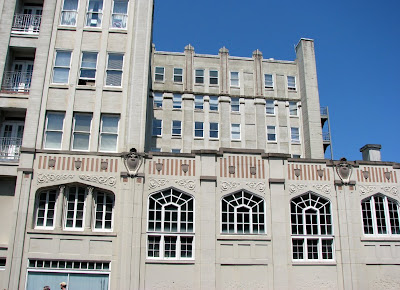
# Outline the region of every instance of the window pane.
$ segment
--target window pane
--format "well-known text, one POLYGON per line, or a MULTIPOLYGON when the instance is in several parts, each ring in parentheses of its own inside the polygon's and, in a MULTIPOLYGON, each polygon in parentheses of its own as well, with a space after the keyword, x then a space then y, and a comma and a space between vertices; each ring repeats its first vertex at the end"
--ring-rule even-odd
POLYGON ((53 83, 60 83, 64 84, 68 83, 69 75, 69 68, 54 68, 53 73, 54 71, 53 79, 53 83))
POLYGON ((48 149, 60 149, 61 147, 62 136, 62 132, 46 132, 46 138, 45 145, 44 147, 48 149))
POLYGON ((121 70, 123 66, 123 55, 121 54, 109 54, 108 65, 108 69, 110 69, 121 70))
POLYGON ((73 149, 78 150, 88 150, 89 144, 89 135, 87 134, 82 134, 76 133, 74 134, 73 149))
POLYGON ((117 142, 118 136, 116 135, 111 135, 103 134, 102 136, 101 134, 100 151, 108 151, 115 152, 117 149, 117 142))
POLYGON ((56 114, 48 113, 47 116, 47 130, 61 130, 62 132, 63 128, 64 114, 56 114))
POLYGON ((56 57, 55 66, 64 66, 69 67, 70 63, 71 53, 70 51, 57 51, 56 57))
POLYGON ((118 133, 118 129, 119 117, 115 116, 102 116, 102 132, 113 133, 118 133))
POLYGON ((75 122, 74 131, 89 132, 90 132, 90 128, 92 117, 91 115, 80 115, 76 114, 75 117, 75 122))
POLYGON ((107 71, 106 84, 106 86, 121 86, 122 82, 122 71, 107 71))
POLYGON ((82 63, 81 67, 88 68, 96 68, 97 60, 97 53, 85 52, 84 52, 82 56, 82 63))

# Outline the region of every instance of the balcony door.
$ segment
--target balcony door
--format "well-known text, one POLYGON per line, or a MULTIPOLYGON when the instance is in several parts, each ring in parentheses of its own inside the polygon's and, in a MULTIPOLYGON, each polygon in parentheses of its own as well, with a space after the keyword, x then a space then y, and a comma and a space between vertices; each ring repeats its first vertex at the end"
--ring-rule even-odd
POLYGON ((24 24, 24 28, 26 33, 38 33, 40 28, 41 19, 42 13, 42 7, 36 6, 38 7, 34 6, 30 7, 31 6, 25 6, 23 10, 24 24))
POLYGON ((28 92, 30 88, 33 69, 33 61, 15 61, 14 60, 13 67, 10 78, 11 84, 11 90, 19 92, 28 92))
POLYGON ((24 122, 13 121, 4 122, 1 128, 0 147, 1 159, 6 160, 18 160, 19 158, 20 148, 22 144, 22 140, 24 129, 24 122))

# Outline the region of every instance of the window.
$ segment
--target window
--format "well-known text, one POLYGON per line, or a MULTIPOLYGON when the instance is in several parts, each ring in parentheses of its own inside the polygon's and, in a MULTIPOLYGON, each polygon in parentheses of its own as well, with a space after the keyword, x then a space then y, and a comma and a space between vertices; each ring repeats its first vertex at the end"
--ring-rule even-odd
POLYGON ((75 187, 68 187, 66 195, 66 204, 64 220, 64 225, 65 229, 76 230, 83 230, 84 225, 85 203, 86 195, 86 191, 84 187, 73 186, 75 187))
POLYGON ((158 81, 163 82, 164 80, 164 73, 165 71, 164 67, 155 67, 155 81, 158 81))
POLYGON ((0 258, 0 270, 4 270, 6 265, 6 258, 0 258))
POLYGON ((262 198, 245 191, 240 191, 223 197, 221 203, 221 229, 222 233, 239 234, 266 234, 265 223, 265 203, 262 198))
POLYGON ((149 150, 152 152, 161 152, 161 148, 153 147, 149 150))
POLYGON ((61 18, 60 25, 67 26, 76 26, 77 13, 78 5, 78 0, 64 0, 61 13, 61 18))
POLYGON ((163 102, 163 94, 161 93, 154 93, 153 98, 153 108, 162 108, 163 102))
POLYGON ((54 229, 55 213, 55 208, 57 196, 57 190, 47 190, 39 193, 37 197, 37 201, 36 218, 35 228, 46 229, 54 229))
POLYGON ((111 23, 111 27, 113 28, 122 29, 126 29, 127 27, 128 7, 128 0, 114 0, 113 3, 113 7, 111 23))
POLYGON ((157 119, 153 119, 152 128, 152 136, 162 136, 162 120, 157 119))
POLYGON ((241 139, 240 134, 240 124, 231 124, 231 140, 239 140, 241 139))
POLYGON ((209 101, 210 107, 210 111, 218 111, 218 106, 219 100, 217 96, 210 96, 209 101))
POLYGON ((287 76, 288 88, 288 90, 296 90, 296 80, 294 76, 287 76))
POLYGON ((182 95, 178 94, 173 94, 173 109, 181 109, 182 105, 182 95))
POLYGON ((120 117, 115 115, 102 115, 101 118, 100 136, 100 140, 99 151, 108 152, 117 152, 118 134, 118 129, 119 121, 120 117))
POLYGON ((194 259, 194 201, 193 197, 189 195, 174 189, 169 189, 155 193, 149 196, 148 215, 148 230, 147 257, 151 259, 194 259))
POLYGON ((115 86, 120 87, 122 84, 123 62, 124 55, 122 54, 110 53, 108 55, 108 61, 106 73, 106 86, 115 86))
POLYGON ((92 115, 90 114, 85 114, 75 113, 74 115, 73 134, 72 149, 75 150, 85 150, 85 151, 89 149, 90 137, 91 127, 92 115))
POLYGON ((240 104, 239 100, 240 101, 239 97, 231 97, 231 111, 234 112, 239 112, 240 110, 240 104))
POLYGON ((266 74, 264 75, 265 79, 265 88, 273 88, 274 84, 273 83, 273 78, 272 74, 266 74))
POLYGON ((363 227, 365 235, 400 235, 400 212, 399 203, 395 200, 387 197, 381 194, 377 194, 365 199, 361 202, 362 210, 363 227))
POLYGON ((86 20, 86 26, 89 27, 101 27, 102 21, 103 4, 103 0, 89 0, 87 11, 86 20))
POLYGON ((296 116, 298 115, 298 111, 297 102, 289 102, 289 112, 290 116, 296 116))
POLYGON ((181 153, 181 149, 171 149, 171 152, 174 153, 181 153))
POLYGON ((93 231, 112 231, 113 225, 113 217, 114 199, 114 195, 105 193, 100 191, 95 193, 94 198, 94 215, 93 213, 94 219, 94 224, 93 231))
POLYGON ((269 114, 274 115, 275 113, 275 105, 274 100, 266 100, 266 114, 269 114))
POLYGON ((177 120, 173 120, 172 123, 172 136, 181 136, 181 121, 177 120))
POLYGON ((314 260, 334 260, 333 233, 333 229, 330 202, 326 199, 313 193, 309 192, 295 198, 291 202, 291 222, 292 240, 293 260, 301 260, 305 261, 314 260))
POLYGON ((69 75, 71 58, 71 51, 63 51, 59 50, 55 52, 57 53, 56 54, 53 71, 53 83, 68 84, 69 79, 69 75))
POLYGON ((239 87, 239 72, 230 72, 230 85, 234 87, 239 87))
POLYGON ((300 143, 300 139, 299 128, 297 127, 291 127, 291 142, 294 143, 300 143))
POLYGON ((195 84, 204 84, 204 70, 202 69, 196 69, 195 72, 195 84))
POLYGON ((78 84, 81 85, 90 85, 94 86, 95 84, 96 73, 97 59, 97 52, 83 52, 82 55, 82 59, 81 63, 80 74, 78 84))
POLYGON ((217 123, 211 122, 210 125, 210 138, 214 139, 218 139, 219 137, 219 124, 217 123))
POLYGON ((209 77, 210 79, 209 80, 211 85, 218 85, 218 71, 216 70, 210 70, 209 73, 210 74, 209 77))
POLYGON ((64 113, 48 112, 46 116, 45 132, 44 141, 44 148, 47 149, 61 149, 63 132, 64 113))
POLYGON ((275 126, 267 126, 267 140, 270 141, 274 141, 278 140, 276 138, 276 131, 275 126))
POLYGON ((183 69, 181 68, 174 68, 173 73, 173 81, 177 83, 182 83, 183 81, 183 69))
POLYGON ((203 122, 195 122, 195 129, 194 131, 195 137, 202 138, 204 137, 203 130, 203 122))
POLYGON ((204 102, 204 97, 202 96, 196 95, 195 98, 195 109, 199 110, 203 110, 204 102))

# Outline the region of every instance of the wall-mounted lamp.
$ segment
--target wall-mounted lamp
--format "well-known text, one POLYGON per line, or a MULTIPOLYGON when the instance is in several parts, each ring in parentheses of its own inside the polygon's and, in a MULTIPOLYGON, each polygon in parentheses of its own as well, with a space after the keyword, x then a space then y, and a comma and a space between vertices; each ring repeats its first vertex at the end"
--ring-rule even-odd
POLYGON ((49 159, 48 163, 48 167, 53 168, 55 167, 56 160, 54 159, 49 159))
POLYGON ((101 161, 101 170, 107 170, 108 166, 108 162, 104 161, 101 161))
POLYGON ((250 173, 251 175, 255 175, 256 173, 256 167, 250 167, 250 173))
POLYGON ((181 167, 183 172, 186 173, 187 173, 189 169, 189 165, 187 164, 182 164, 181 167))
POLYGON ((76 169, 80 169, 82 165, 82 161, 80 160, 76 160, 74 163, 76 169))
POLYGON ((321 179, 324 175, 324 170, 322 169, 318 169, 317 172, 318 175, 321 179))
POLYGON ((386 171, 388 172, 384 172, 384 174, 387 180, 390 180, 391 176, 391 171, 386 171))
POLYGON ((159 173, 163 168, 163 164, 161 163, 156 163, 156 169, 159 173))
POLYGON ((370 175, 369 171, 362 171, 363 177, 366 179, 368 179, 370 175))
POLYGON ((229 172, 230 174, 234 174, 235 172, 235 166, 229 166, 229 172))
POLYGON ((294 170, 295 176, 298 177, 301 175, 301 169, 297 168, 295 169, 294 170))

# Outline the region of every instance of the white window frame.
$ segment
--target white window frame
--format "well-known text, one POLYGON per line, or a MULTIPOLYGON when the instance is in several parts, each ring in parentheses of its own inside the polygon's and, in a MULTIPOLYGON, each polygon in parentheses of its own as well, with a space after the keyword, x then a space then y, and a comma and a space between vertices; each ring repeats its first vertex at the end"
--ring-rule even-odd
POLYGON ((52 82, 54 84, 68 84, 69 82, 69 76, 70 72, 72 55, 72 51, 68 50, 56 50, 55 54, 53 67, 52 82), (67 81, 65 82, 55 82, 54 79, 55 71, 57 70, 68 70, 68 74, 67 81), (63 53, 69 52, 69 65, 67 66, 56 65, 57 61, 58 52, 63 53))
POLYGON ((84 82, 91 81, 92 81, 94 85, 96 81, 98 61, 98 52, 88 51, 83 51, 81 55, 81 59, 79 72, 78 85, 88 85, 87 83, 83 84, 79 84, 79 82, 84 81, 84 82), (96 64, 94 68, 88 67, 84 67, 83 64, 83 60, 84 54, 96 54, 96 64), (85 70, 94 70, 95 74, 95 76, 93 77, 82 77, 82 71, 84 71, 85 70))
POLYGON ((219 139, 219 123, 217 122, 210 122, 209 125, 209 138, 213 140, 215 140, 219 139), (217 128, 216 130, 212 130, 211 125, 212 124, 217 124, 217 128), (213 135, 210 133, 215 132, 216 132, 217 136, 218 137, 214 137, 210 136, 213 135))
POLYGON ((240 112, 240 98, 238 97, 231 97, 231 112, 240 112))
POLYGON ((116 0, 118 1, 113 0, 112 10, 111 21, 110 27, 113 29, 118 29, 125 30, 127 29, 128 21, 129 1, 130 0, 116 0), (126 7, 126 13, 114 13, 115 3, 116 2, 127 2, 126 7), (117 23, 121 23, 122 24, 121 27, 117 27, 119 26, 115 24, 117 23), (121 20, 121 22, 117 21, 115 20, 121 20), (117 19, 120 18, 122 19, 117 19))
POLYGON ((153 147, 149 150, 152 152, 162 152, 162 149, 161 148, 153 147))
POLYGON ((298 127, 290 127, 290 133, 291 139, 291 143, 295 143, 296 144, 301 143, 300 132, 300 128, 298 127), (297 129, 297 134, 292 131, 295 129, 297 129), (295 137, 298 136, 297 138, 295 137))
POLYGON ((64 219, 63 223, 64 227, 64 230, 71 231, 83 231, 85 227, 86 204, 87 194, 87 188, 77 185, 75 186, 67 187, 64 199, 64 219), (77 218, 77 211, 78 213, 77 204, 82 201, 78 201, 79 189, 84 189, 85 193, 84 194, 83 204, 82 217, 82 227, 78 227, 76 226, 77 218), (74 200, 72 203, 74 205, 72 221, 73 225, 70 227, 67 226, 68 214, 68 206, 70 198, 71 195, 74 200), (76 189, 75 192, 71 192, 72 187, 76 189))
POLYGON ((267 128, 267 142, 269 142, 273 143, 277 142, 277 139, 276 126, 268 125, 267 128), (273 135, 274 137, 275 138, 270 140, 269 137, 270 135, 272 136, 273 135), (269 130, 273 130, 273 134, 272 131, 270 134, 269 130))
POLYGON ((101 28, 102 26, 104 7, 104 0, 88 0, 87 3, 86 12, 86 16, 85 27, 97 28, 101 28), (90 2, 92 1, 101 2, 102 4, 102 9, 98 12, 89 11, 90 2), (93 18, 93 14, 97 14, 97 17, 93 18), (91 24, 95 24, 93 23, 96 23, 95 27, 94 25, 92 26, 91 24), (90 25, 88 25, 89 21, 90 20, 90 25), (88 16, 91 15, 90 17, 88 16))
POLYGON ((274 88, 274 82, 273 75, 271 74, 264 74, 265 89, 266 88, 274 88))
POLYGON ((287 86, 288 90, 296 90, 296 77, 294 76, 287 76, 287 86))
POLYGON ((162 109, 163 105, 163 93, 156 92, 154 93, 153 94, 153 108, 156 109, 162 109))
POLYGON ((118 150, 118 145, 119 137, 118 139, 119 134, 119 130, 120 116, 118 115, 106 114, 102 114, 101 117, 100 127, 99 142, 99 151, 102 152, 117 152, 118 150), (116 136, 115 150, 111 151, 103 150, 101 148, 102 141, 102 137, 106 135, 110 136, 116 136), (105 117, 114 118, 118 118, 116 132, 109 132, 103 131, 103 118, 105 117))
POLYGON ((215 112, 219 111, 219 97, 217 96, 210 96, 209 99, 209 110, 215 112))
POLYGON ((124 54, 122 53, 108 53, 107 61, 106 78, 105 82, 105 86, 110 87, 122 87, 123 74, 124 60, 124 54), (111 68, 109 67, 110 55, 115 55, 122 56, 122 63, 121 68, 111 68), (110 74, 112 72, 116 72, 120 73, 120 82, 119 86, 117 83, 116 85, 112 84, 107 84, 108 76, 109 72, 110 74))
POLYGON ((39 191, 36 197, 37 201, 36 211, 35 228, 36 229, 47 229, 52 230, 55 228, 57 212, 57 207, 58 191, 55 189, 49 189, 47 190, 39 191), (47 195, 46 196, 45 201, 45 208, 41 209, 39 208, 41 200, 41 195, 43 194, 47 195), (38 225, 39 213, 42 209, 44 212, 43 217, 43 225, 38 225), (54 208, 49 208, 50 199, 50 194, 54 194, 55 199, 54 200, 54 208), (48 217, 49 211, 49 210, 53 210, 52 225, 53 226, 48 226, 49 220, 52 219, 48 217))
POLYGON ((92 218, 93 222, 92 229, 95 232, 111 232, 113 231, 114 223, 114 214, 115 198, 114 194, 109 193, 102 191, 96 191, 93 195, 93 201, 92 218), (105 223, 106 225, 106 216, 109 212, 107 212, 107 197, 111 198, 112 202, 111 208, 111 226, 110 228, 106 228, 105 223), (97 225, 97 218, 99 212, 101 215, 101 219, 99 219, 101 223, 101 227, 100 228, 96 227, 97 225), (103 196, 101 203, 98 203, 99 199, 98 201, 100 195, 104 195, 103 196), (101 211, 98 211, 99 206, 101 209, 101 211))
POLYGON ((289 115, 292 117, 297 117, 298 115, 298 103, 294 101, 289 101, 289 115))
POLYGON ((199 139, 205 138, 204 137, 204 122, 195 121, 194 124, 194 138, 199 139), (201 136, 196 136, 196 132, 201 132, 201 136), (197 126, 197 124, 201 124, 201 128, 196 128, 197 126))
POLYGON ((204 85, 205 81, 205 70, 203 69, 195 69, 195 84, 198 85, 204 85))
POLYGON ((76 10, 66 10, 64 9, 64 5, 66 0, 64 0, 61 9, 60 22, 60 26, 76 27, 78 13, 79 7, 79 0, 75 1, 77 2, 77 6, 76 10), (74 23, 72 25, 64 24, 62 22, 64 18, 63 17, 64 13, 66 14, 68 14, 66 13, 75 14, 74 23))
POLYGON ((171 135, 174 137, 181 137, 182 135, 182 121, 180 120, 172 120, 171 124, 172 122, 171 128, 172 126, 171 135), (179 133, 176 132, 179 131, 179 133), (175 134, 174 132, 175 129, 175 134))
POLYGON ((176 153, 181 153, 181 149, 177 148, 172 148, 171 151, 173 153, 178 154, 176 153))
POLYGON ((241 124, 237 124, 233 123, 231 125, 231 141, 241 141, 241 124), (234 134, 238 134, 239 138, 234 138, 234 134))
POLYGON ((162 136, 163 120, 159 119, 153 119, 152 126, 152 136, 155 137, 160 137, 162 136), (161 122, 160 123, 160 126, 157 125, 157 121, 161 122), (160 134, 156 134, 158 133, 154 130, 160 131, 160 134))
POLYGON ((43 148, 46 149, 51 149, 58 150, 62 148, 63 138, 64 123, 65 117, 65 113, 63 112, 47 112, 46 115, 46 119, 44 135, 43 142, 43 148), (49 115, 58 115, 62 116, 62 126, 61 130, 52 130, 48 129, 48 119, 49 115), (57 148, 50 148, 46 146, 47 142, 47 137, 48 133, 52 133, 52 132, 61 134, 60 146, 57 148))
POLYGON ((266 114, 269 115, 275 115, 275 101, 273 100, 266 100, 266 114), (272 109, 273 112, 271 113, 270 114, 269 109, 272 109), (272 105, 272 106, 269 105, 273 104, 272 105))
POLYGON ((183 83, 183 68, 173 68, 173 82, 176 83, 183 83), (177 71, 180 70, 180 73, 177 71))
POLYGON ((182 95, 180 94, 173 94, 173 109, 182 109, 182 95))
POLYGON ((194 109, 197 110, 203 110, 204 108, 204 96, 202 95, 195 95, 194 105, 194 109))
POLYGON ((165 78, 165 67, 157 66, 156 65, 154 72, 154 81, 157 82, 164 82, 165 78))
POLYGON ((74 151, 88 151, 90 150, 92 126, 93 120, 93 115, 90 113, 74 113, 73 120, 72 132, 71 145, 71 150, 74 151), (76 116, 90 116, 91 118, 89 131, 76 131, 75 128, 76 120, 76 116), (88 135, 88 144, 87 149, 75 149, 74 146, 75 134, 80 135, 88 135))
POLYGON ((237 71, 231 71, 230 74, 230 86, 233 87, 240 87, 240 73, 237 71))
POLYGON ((217 70, 209 70, 209 82, 211 86, 218 86, 219 84, 219 71, 217 70), (212 76, 212 74, 213 74, 216 73, 216 76, 212 76))

